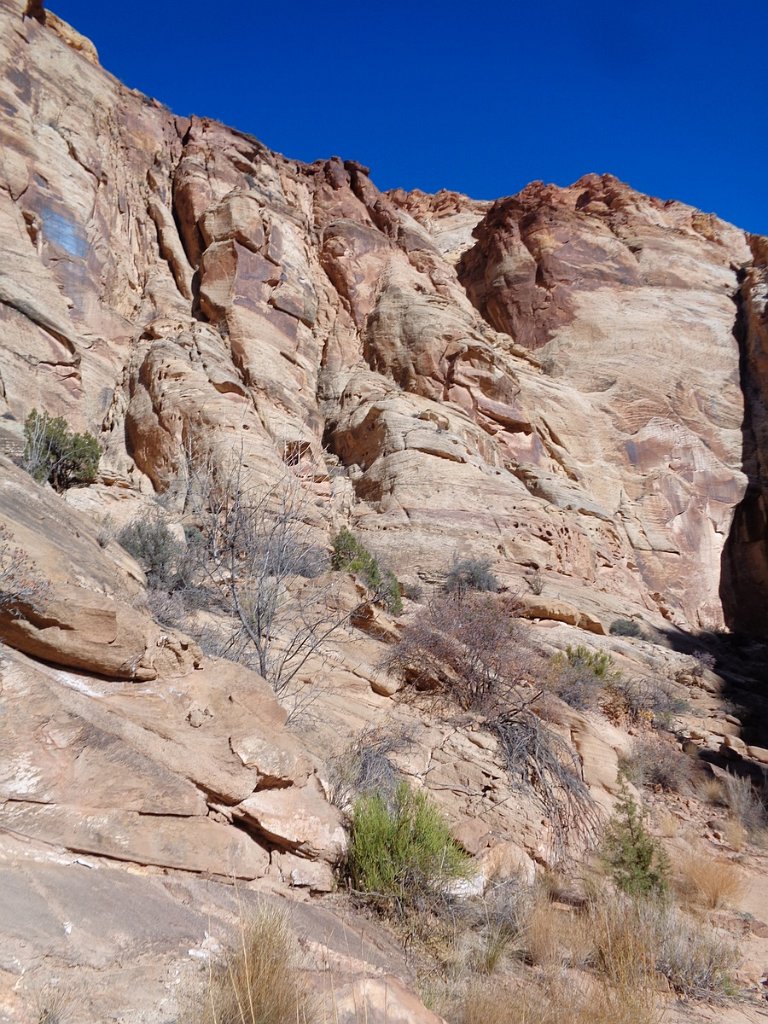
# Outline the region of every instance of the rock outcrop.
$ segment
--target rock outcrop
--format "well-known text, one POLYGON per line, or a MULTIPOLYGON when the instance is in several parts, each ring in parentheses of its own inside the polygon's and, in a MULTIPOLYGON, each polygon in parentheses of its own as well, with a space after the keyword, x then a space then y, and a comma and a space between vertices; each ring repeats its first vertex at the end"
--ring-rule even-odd
MULTIPOLYGON (((533 183, 518 196, 487 205, 450 193, 381 194, 363 166, 337 158, 305 166, 272 153, 251 137, 202 118, 184 119, 118 84, 46 22, 21 17, 19 4, 2 0, 4 62, 17 70, 5 80, 0 221, 6 252, 0 286, 4 339, 2 399, 11 430, 34 404, 97 432, 103 445, 102 480, 112 488, 173 495, 183 486, 184 450, 202 437, 236 451, 257 472, 272 479, 286 461, 297 462, 327 527, 346 519, 388 552, 396 567, 433 575, 456 550, 491 557, 513 586, 530 566, 543 572, 549 598, 563 600, 607 626, 621 611, 695 627, 722 624, 722 556, 734 516, 754 475, 743 448, 744 390, 739 376, 742 292, 761 271, 743 232, 683 205, 643 197, 611 177, 588 176, 567 190, 533 183)), ((729 621, 739 617, 726 598, 729 621)))
MULTIPOLYGON (((128 994, 120 959, 135 961, 136 1014, 153 1011, 194 961, 212 955, 206 920, 233 926, 239 893, 329 893, 346 841, 343 813, 329 800, 328 757, 382 723, 408 738, 397 764, 405 777, 429 790, 478 868, 471 885, 517 874, 528 879, 552 861, 551 824, 537 799, 512 789, 496 739, 479 717, 443 718, 397 698, 403 684, 380 667, 401 626, 346 582, 336 593, 356 642, 331 642, 296 678, 317 694, 313 727, 295 732, 265 680, 245 667, 208 657, 184 630, 160 627, 148 613, 143 572, 109 534, 159 502, 180 533, 201 452, 215 472, 235 464, 261 484, 289 477, 305 497, 307 526, 321 548, 341 526, 350 527, 408 583, 407 595, 437 585, 454 557, 486 558, 531 628, 540 657, 585 639, 641 677, 657 671, 692 691, 684 738, 724 757, 765 760, 765 750, 738 737, 742 723, 715 721, 721 678, 679 655, 608 636, 615 619, 629 616, 653 637, 728 626, 756 634, 768 633, 768 366, 768 243, 679 203, 645 197, 610 176, 587 175, 568 189, 538 183, 492 204, 452 193, 380 192, 363 165, 336 157, 306 165, 272 152, 253 137, 207 119, 179 117, 105 73, 91 44, 39 3, 0 0, 0 490, 0 721, 13 724, 0 735, 0 917, 12 922, 0 968, 0 1008, 21 1018, 18 977, 41 956, 111 978, 115 999, 95 998, 82 1019, 105 1020, 128 994), (96 435, 103 453, 96 483, 58 495, 19 469, 25 417, 34 406, 96 435), (7 559, 23 554, 25 595, 5 599, 7 559), (86 919, 103 914, 109 898, 115 906, 88 941, 86 919)), ((351 927, 361 955, 350 955, 346 925, 330 903, 298 909, 307 939, 317 977, 338 961, 343 976, 333 1000, 337 1019, 436 1021, 409 989, 409 967, 356 917, 351 927)), ((618 726, 550 699, 545 727, 571 750, 597 817, 612 807, 631 737, 618 726)))

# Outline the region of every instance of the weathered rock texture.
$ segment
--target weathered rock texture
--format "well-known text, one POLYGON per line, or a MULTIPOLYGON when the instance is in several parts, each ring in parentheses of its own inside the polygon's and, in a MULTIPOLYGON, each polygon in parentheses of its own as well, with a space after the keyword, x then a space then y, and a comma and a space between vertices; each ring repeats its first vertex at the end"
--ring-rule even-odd
MULTIPOLYGON (((318 544, 348 524, 408 582, 435 584, 456 555, 488 558, 506 587, 527 592, 520 601, 545 653, 583 636, 643 673, 680 670, 680 659, 606 636, 614 619, 631 615, 658 629, 733 626, 764 634, 768 628, 768 366, 768 243, 681 204, 644 197, 610 176, 587 176, 568 189, 535 184, 491 205, 451 193, 379 193, 364 166, 337 158, 305 165, 271 152, 252 137, 203 118, 182 118, 117 82, 99 67, 93 46, 37 3, 0 0, 0 526, 45 585, 27 605, 1 608, 0 721, 14 725, 0 734, 0 902, 12 927, 0 970, 1 1009, 17 1014, 18 975, 43 954, 117 978, 123 954, 135 972, 83 1018, 106 1020, 130 988, 148 984, 147 1008, 168 985, 158 967, 205 943, 205 912, 232 923, 231 900, 215 879, 328 891, 345 841, 340 812, 328 801, 322 760, 362 729, 384 723, 412 736, 400 769, 440 801, 459 840, 477 858, 479 878, 532 872, 550 856, 540 805, 512 792, 493 739, 477 720, 448 721, 392 699, 400 684, 379 669, 383 648, 398 627, 377 609, 357 609, 357 642, 309 663, 299 683, 319 684, 319 720, 300 743, 263 679, 233 664, 210 661, 184 633, 159 627, 147 614, 142 571, 105 533, 104 517, 121 526, 160 495, 170 516, 182 507, 195 452, 237 461, 264 482, 292 472, 309 498, 318 544), (98 482, 62 497, 34 483, 13 464, 32 406, 97 434, 103 451, 98 482), (115 908, 90 947, 83 919, 101 914, 109 891, 115 908), (79 906, 71 946, 60 928, 79 906), (129 920, 137 901, 146 916, 129 920)), ((435 1020, 401 984, 405 966, 368 948, 347 971, 335 1005, 340 1020, 353 1019, 362 1004, 371 1020, 435 1020)), ((547 725, 573 748, 598 808, 611 806, 627 733, 552 701, 547 725)), ((740 754, 738 728, 713 724, 716 677, 699 677, 691 740, 740 754)), ((340 953, 331 939, 316 948, 318 964, 340 953)))
MULTIPOLYGON (((2 397, 10 430, 36 404, 98 434, 103 445, 102 480, 112 488, 175 493, 184 483, 183 449, 202 437, 235 449, 258 472, 273 479, 284 460, 298 462, 327 527, 347 520, 389 552, 397 569, 433 574, 458 550, 491 557, 512 582, 529 566, 543 571, 548 595, 606 623, 629 610, 691 626, 722 622, 721 583, 730 621, 742 622, 742 608, 720 565, 736 508, 744 508, 728 569, 765 586, 761 479, 742 433, 745 391, 760 391, 757 353, 763 314, 760 247, 736 229, 690 208, 641 196, 613 178, 589 176, 567 190, 535 183, 515 197, 486 205, 449 193, 381 194, 361 165, 336 158, 306 166, 272 153, 253 138, 205 119, 182 119, 110 78, 61 27, 21 16, 20 4, 3 0, 3 115, 0 166, 0 227, 5 247, 0 287, 3 328, 2 397), (753 358, 743 360, 750 386, 741 386, 739 346, 749 335, 753 358)), ((764 429, 761 402, 750 405, 751 437, 764 429)))

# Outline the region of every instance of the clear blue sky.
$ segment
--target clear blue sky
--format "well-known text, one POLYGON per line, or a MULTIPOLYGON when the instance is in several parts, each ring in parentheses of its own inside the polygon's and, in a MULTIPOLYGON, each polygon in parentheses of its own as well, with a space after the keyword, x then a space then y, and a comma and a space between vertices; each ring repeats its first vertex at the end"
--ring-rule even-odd
POLYGON ((307 0, 163 3, 147 0, 103 4, 88 0, 50 0, 49 7, 95 42, 103 65, 129 85, 160 99, 178 113, 211 116, 257 136, 271 148, 307 161, 335 154, 368 164, 379 188, 455 189, 483 199, 511 194, 535 178, 567 185, 586 172, 611 172, 644 192, 688 202, 755 232, 768 234, 768 0, 644 0, 470 2, 307 0))

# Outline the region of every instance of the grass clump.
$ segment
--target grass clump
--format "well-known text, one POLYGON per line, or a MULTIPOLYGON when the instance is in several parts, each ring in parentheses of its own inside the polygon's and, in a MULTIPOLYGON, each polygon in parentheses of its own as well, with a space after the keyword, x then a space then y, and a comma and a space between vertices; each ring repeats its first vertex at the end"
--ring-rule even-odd
POLYGON ((21 466, 38 482, 48 482, 56 491, 61 492, 73 486, 89 484, 95 480, 101 454, 97 438, 89 433, 73 433, 63 417, 52 417, 44 410, 41 414, 34 408, 26 418, 24 427, 25 445, 21 466))
POLYGON ((606 828, 603 846, 603 855, 615 884, 620 891, 634 897, 652 897, 662 899, 667 896, 669 885, 669 864, 663 848, 645 827, 642 813, 625 784, 622 789, 613 815, 606 828))
POLYGON ((675 887, 682 898, 695 906, 698 905, 711 910, 734 904, 744 892, 744 879, 741 871, 733 862, 691 852, 683 857, 676 866, 675 879, 675 887))
POLYGON ((192 1024, 312 1024, 316 1017, 313 1004, 299 968, 297 945, 284 912, 264 906, 251 921, 242 923, 237 946, 218 963, 211 967, 208 982, 208 991, 199 995, 185 1019, 192 1024))
POLYGON ((347 529, 343 528, 333 541, 333 551, 331 560, 332 568, 338 571, 344 571, 354 573, 372 594, 375 602, 380 604, 393 615, 400 615, 403 609, 401 589, 397 579, 392 571, 382 566, 374 555, 347 529))
POLYGON ((471 871, 471 858, 453 841, 445 819, 424 793, 413 791, 405 781, 397 786, 391 805, 378 793, 358 798, 353 811, 347 869, 351 886, 385 911, 403 915, 408 911, 428 909, 445 896, 450 883, 467 878, 471 871))

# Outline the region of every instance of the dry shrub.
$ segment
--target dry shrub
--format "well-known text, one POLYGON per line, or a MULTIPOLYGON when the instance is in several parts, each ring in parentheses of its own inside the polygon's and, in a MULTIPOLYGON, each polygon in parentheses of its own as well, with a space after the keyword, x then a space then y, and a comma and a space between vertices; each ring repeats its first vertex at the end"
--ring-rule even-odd
POLYGON ((670 740, 656 736, 647 736, 638 739, 633 743, 631 755, 622 760, 622 767, 629 780, 636 784, 669 792, 678 792, 686 788, 692 778, 692 765, 690 759, 670 740))
POLYGON ((15 545, 11 534, 5 524, 0 524, 0 613, 20 617, 26 610, 39 608, 48 591, 48 584, 39 574, 36 566, 23 549, 15 545))
POLYGON ((600 814, 583 779, 581 765, 577 754, 569 744, 545 725, 537 715, 523 709, 497 714, 488 724, 498 738, 500 753, 512 785, 530 791, 540 804, 551 828, 551 847, 554 861, 562 861, 577 843, 587 848, 594 843, 601 826, 600 814))
POLYGON ((387 728, 370 726, 362 730, 350 744, 328 760, 329 798, 333 804, 343 810, 349 809, 357 796, 380 793, 390 803, 402 775, 392 760, 393 756, 406 750, 412 743, 412 734, 403 724, 387 728))
POLYGON ((263 906, 249 922, 242 922, 236 947, 210 969, 207 992, 199 996, 184 1018, 190 1024, 309 1024, 317 1018, 298 963, 298 948, 284 912, 263 906))
POLYGON ((643 911, 653 918, 656 947, 656 971, 666 978, 672 989, 679 994, 688 997, 713 999, 731 993, 733 989, 732 974, 738 965, 738 952, 734 945, 720 936, 717 932, 698 921, 692 921, 675 908, 646 906, 643 911))
POLYGON ((626 678, 619 673, 615 673, 606 680, 605 690, 601 698, 601 708, 608 718, 616 725, 637 724, 656 727, 668 728, 674 715, 683 712, 687 706, 686 702, 677 696, 668 681, 651 677, 626 678))
POLYGON ((697 790, 699 797, 705 802, 714 806, 727 806, 727 801, 723 785, 720 780, 712 776, 708 776, 699 783, 697 790))
POLYGON ((674 881, 675 887, 682 899, 691 904, 711 909, 716 909, 735 902, 744 892, 744 879, 741 870, 731 861, 713 858, 704 854, 690 853, 681 859, 676 866, 674 881))
POLYGON ((385 668, 420 689, 436 690, 445 694, 463 709, 484 709, 519 703, 515 688, 525 678, 531 651, 524 642, 524 627, 513 617, 517 607, 516 599, 471 591, 434 596, 404 628, 401 641, 392 648, 385 661, 385 668))

